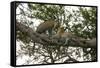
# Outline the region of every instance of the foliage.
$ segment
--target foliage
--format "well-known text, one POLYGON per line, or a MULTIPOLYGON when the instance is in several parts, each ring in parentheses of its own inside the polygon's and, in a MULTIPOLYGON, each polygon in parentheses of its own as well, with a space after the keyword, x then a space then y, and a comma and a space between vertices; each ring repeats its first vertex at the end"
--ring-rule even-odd
MULTIPOLYGON (((16 12, 18 8, 20 12, 19 13, 16 17, 18 19, 16 20, 30 27, 31 26, 36 27, 32 25, 34 25, 34 22, 31 20, 33 19, 45 21, 46 20, 53 20, 59 22, 61 27, 63 25, 66 29, 66 31, 72 32, 74 34, 80 37, 87 39, 91 39, 95 37, 96 37, 96 24, 97 20, 96 13, 97 15, 96 11, 97 11, 96 7, 81 7, 75 6, 77 7, 72 6, 56 5, 38 4, 30 4, 32 3, 26 4, 20 3, 17 8, 16 10, 16 12), (24 6, 26 5, 27 7, 24 6), (73 9, 68 9, 71 8, 73 9), (76 8, 78 9, 75 9, 76 8)), ((28 55, 31 59, 28 61, 24 63, 26 64, 39 64, 56 63, 65 63, 74 62, 91 61, 96 61, 96 49, 92 48, 73 47, 67 46, 57 46, 42 45, 34 42, 27 36, 28 35, 23 33, 18 30, 16 30, 17 36, 17 43, 20 42, 22 42, 19 44, 20 49, 17 52, 17 58, 21 56, 19 55, 26 56, 28 55), (21 44, 22 43, 24 44, 21 44), (20 50, 22 51, 19 51, 20 50), (28 62, 30 63, 27 63, 28 62)))

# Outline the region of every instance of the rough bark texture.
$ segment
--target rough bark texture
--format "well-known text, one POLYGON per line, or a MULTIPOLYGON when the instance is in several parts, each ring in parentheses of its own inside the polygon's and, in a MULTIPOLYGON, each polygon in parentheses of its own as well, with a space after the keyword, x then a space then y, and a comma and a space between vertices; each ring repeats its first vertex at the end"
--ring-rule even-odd
MULTIPOLYGON (((44 34, 39 34, 31 29, 31 28, 24 25, 18 22, 16 24, 16 28, 22 32, 24 33, 28 33, 27 34, 34 42, 44 45, 54 45, 52 46, 57 45, 61 46, 65 43, 61 42, 58 42, 58 41, 54 39, 49 37, 48 35, 44 34)), ((70 39, 68 44, 70 44, 65 46, 81 47, 92 48, 96 48, 96 38, 95 38, 91 40, 74 39, 70 39)))

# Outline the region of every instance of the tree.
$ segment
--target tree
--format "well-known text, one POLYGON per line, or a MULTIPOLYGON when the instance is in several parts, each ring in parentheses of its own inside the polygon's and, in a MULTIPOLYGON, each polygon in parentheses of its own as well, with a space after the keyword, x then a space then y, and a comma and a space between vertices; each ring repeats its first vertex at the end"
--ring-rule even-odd
MULTIPOLYGON (((96 43, 96 39, 95 40, 91 40, 95 38, 96 38, 96 9, 95 7, 77 7, 76 5, 77 10, 74 9, 74 8, 71 10, 68 9, 68 7, 74 7, 72 6, 57 5, 35 4, 27 4, 20 3, 17 8, 16 11, 20 11, 18 15, 17 13, 16 20, 17 20, 16 25, 17 28, 16 33, 17 33, 16 40, 19 44, 15 45, 21 48, 17 50, 17 58, 20 56, 28 56, 29 58, 25 64, 40 64, 57 63, 67 63, 74 62, 91 61, 95 61, 97 60, 96 55, 97 57, 96 50, 96 44, 92 46, 90 42, 93 41, 96 43), (35 29, 31 27, 35 27, 34 24, 33 19, 39 20, 43 21, 51 19, 52 20, 57 21, 60 25, 61 26, 63 25, 66 29, 66 31, 70 31, 71 32, 79 37, 86 39, 85 40, 85 41, 80 40, 82 39, 73 39, 69 40, 69 44, 66 46, 64 46, 62 42, 58 42, 57 40, 53 39, 46 34, 37 34, 39 33, 35 32, 35 29), (77 40, 81 41, 79 42, 77 42, 77 40), (26 8, 25 6, 26 5, 26 8)), ((56 33, 56 29, 54 32, 56 33)))

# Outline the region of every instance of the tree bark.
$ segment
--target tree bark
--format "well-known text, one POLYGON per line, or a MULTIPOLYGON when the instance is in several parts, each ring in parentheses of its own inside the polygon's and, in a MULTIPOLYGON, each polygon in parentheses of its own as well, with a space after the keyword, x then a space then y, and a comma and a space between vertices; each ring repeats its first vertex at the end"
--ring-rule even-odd
MULTIPOLYGON (((34 42, 44 45, 54 45, 52 46, 57 45, 61 46, 64 44, 61 42, 56 42, 58 41, 54 39, 49 37, 48 35, 44 34, 39 34, 33 30, 31 30, 33 29, 27 26, 22 24, 23 23, 16 22, 16 28, 20 31, 27 34, 33 41, 34 42)), ((68 46, 79 47, 93 48, 96 48, 96 38, 95 38, 91 40, 84 40, 84 41, 80 39, 72 39, 68 41, 70 41, 68 46)), ((67 45, 66 44, 66 46, 67 46, 67 45)))

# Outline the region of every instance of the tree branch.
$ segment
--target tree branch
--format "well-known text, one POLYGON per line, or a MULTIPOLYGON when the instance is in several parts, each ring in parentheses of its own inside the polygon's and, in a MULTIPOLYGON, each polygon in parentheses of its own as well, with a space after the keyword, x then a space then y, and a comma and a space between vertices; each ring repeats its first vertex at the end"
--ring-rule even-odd
MULTIPOLYGON (((33 30, 29 27, 25 25, 21 24, 23 23, 16 22, 16 28, 20 31, 27 34, 34 42, 44 45, 54 45, 52 46, 57 45, 61 46, 65 43, 61 42, 58 42, 58 41, 54 39, 49 37, 48 35, 44 34, 39 34, 33 30)), ((92 48, 96 48, 96 39, 88 40, 74 39, 70 39, 69 41, 69 45, 66 46, 80 47, 92 48)))

